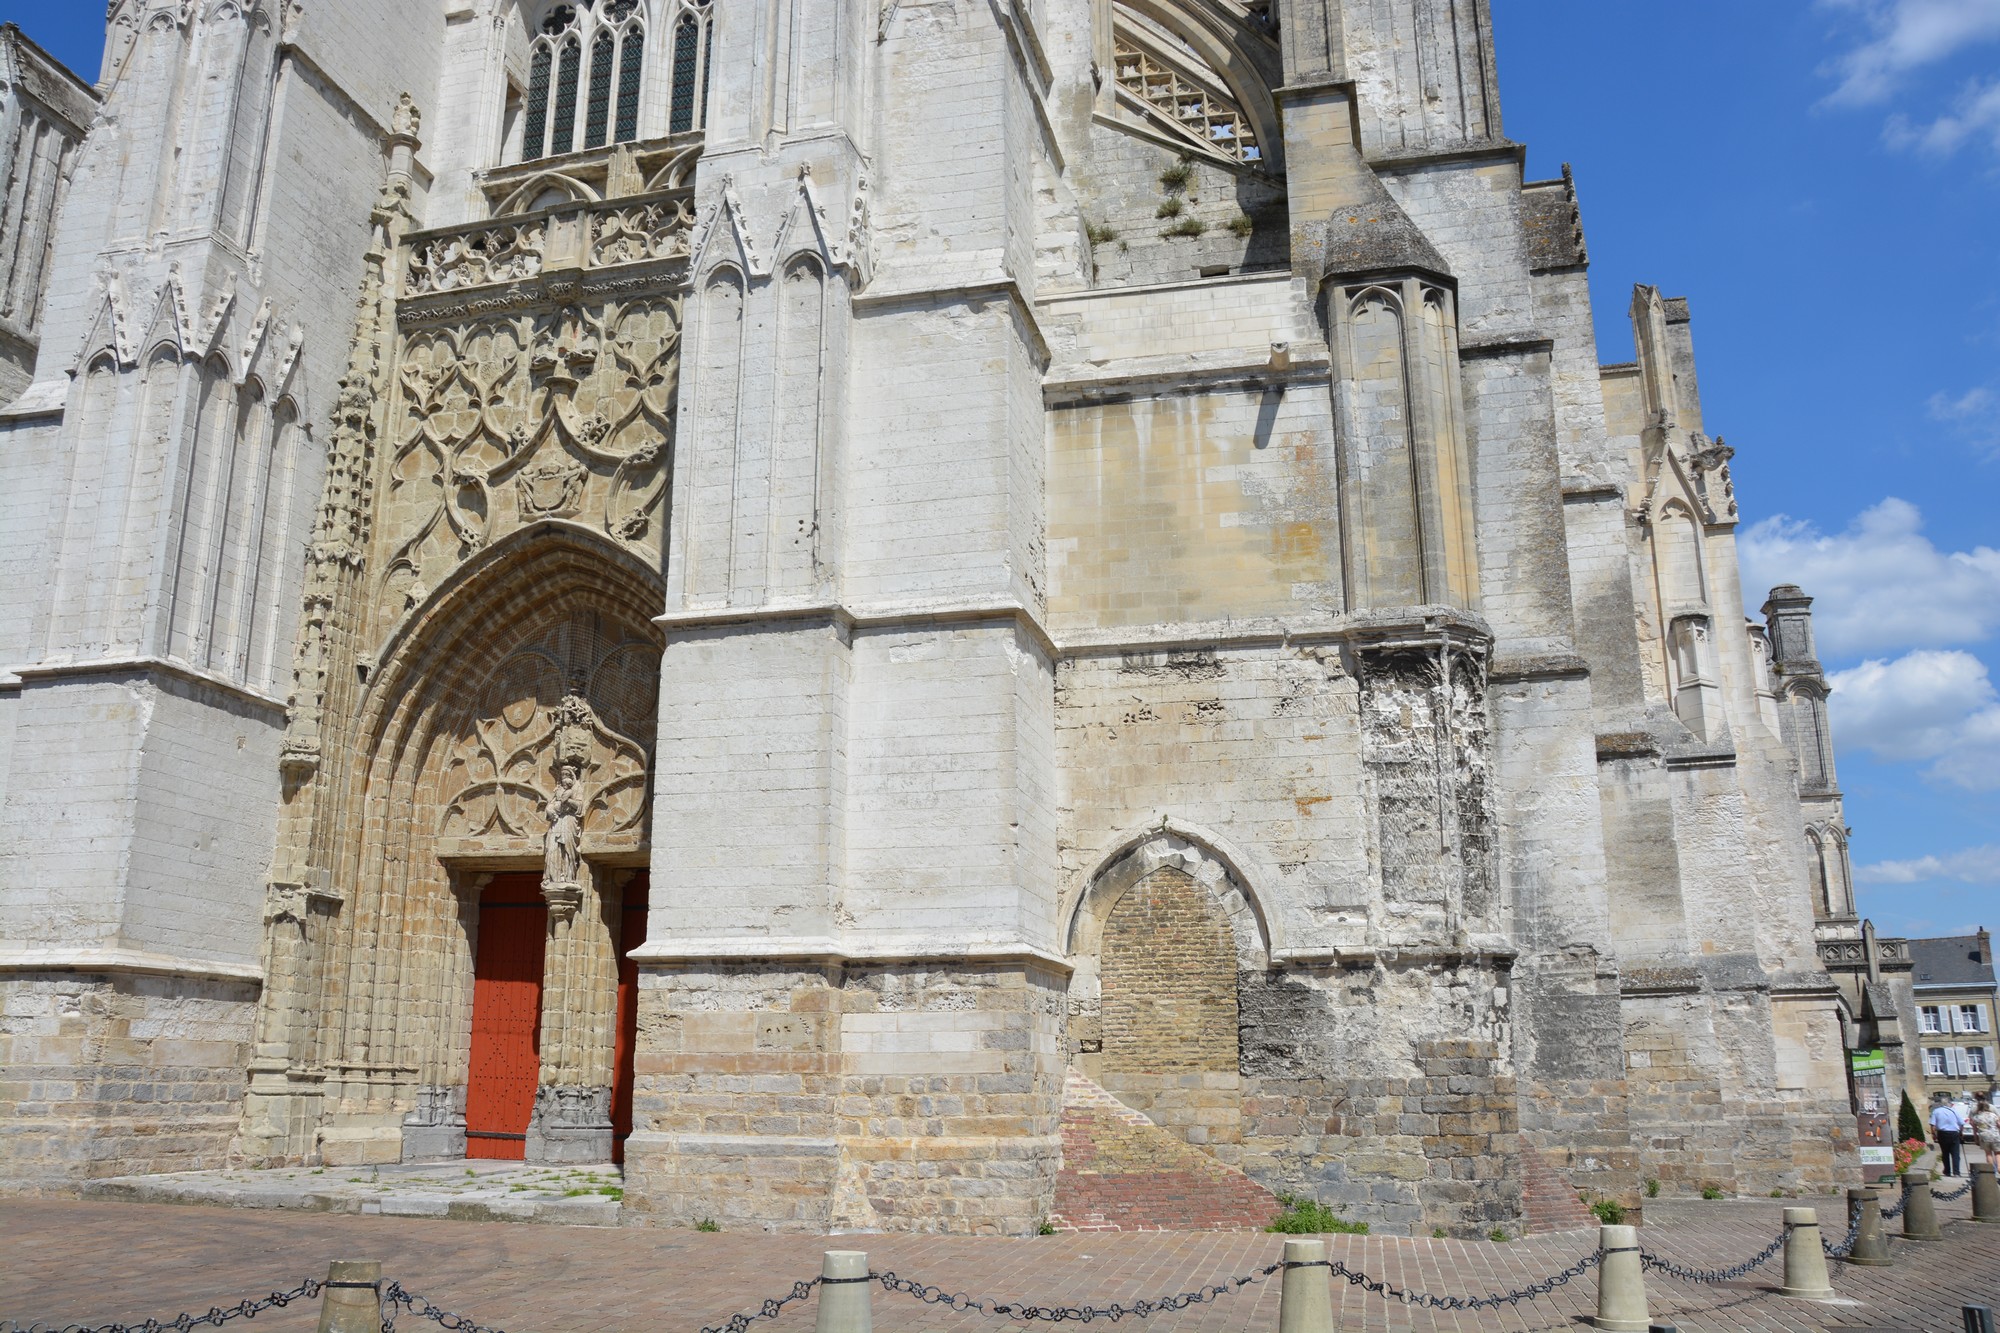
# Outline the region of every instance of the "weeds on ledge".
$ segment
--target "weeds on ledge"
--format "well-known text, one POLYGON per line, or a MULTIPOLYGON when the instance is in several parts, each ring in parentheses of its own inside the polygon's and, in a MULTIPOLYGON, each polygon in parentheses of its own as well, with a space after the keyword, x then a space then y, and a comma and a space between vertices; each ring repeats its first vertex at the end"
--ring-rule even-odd
POLYGON ((1329 1208, 1317 1201, 1290 1195, 1279 1195, 1278 1199, 1285 1209, 1264 1229, 1268 1232, 1303 1235, 1328 1234, 1368 1234, 1368 1223, 1349 1221, 1338 1216, 1329 1208))

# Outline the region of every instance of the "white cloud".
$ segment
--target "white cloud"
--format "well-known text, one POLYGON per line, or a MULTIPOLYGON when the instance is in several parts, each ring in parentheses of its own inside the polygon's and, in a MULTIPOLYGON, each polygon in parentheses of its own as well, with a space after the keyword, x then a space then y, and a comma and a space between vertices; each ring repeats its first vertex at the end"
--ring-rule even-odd
POLYGON ((1965 849, 1942 856, 1928 855, 1908 860, 1888 860, 1856 867, 1855 878, 1861 883, 1906 885, 1939 880, 1950 880, 1977 885, 2000 884, 2000 847, 1990 844, 1965 849))
POLYGON ((1827 100, 1855 106, 1887 101, 1909 73, 1948 58, 1967 47, 2000 36, 2000 0, 1829 0, 1829 7, 1860 14, 1870 38, 1835 62, 1834 71, 1842 81, 1827 100))
POLYGON ((1995 407, 1994 393, 1983 387, 1975 387, 1956 397, 1944 391, 1933 394, 1927 404, 1928 413, 1933 419, 1943 421, 1962 421, 1986 415, 1995 407))
POLYGON ((1974 791, 2000 789, 2000 699, 1984 663, 1967 652, 1920 650, 1889 661, 1872 659, 1828 677, 1834 694, 1830 711, 1836 741, 1843 747, 1857 747, 1890 762, 1929 762, 1928 776, 1974 791))
POLYGON ((1983 545, 1968 552, 1940 552, 1923 533, 1920 510, 1893 496, 1864 511, 1842 534, 1824 535, 1811 525, 1779 514, 1750 526, 1738 540, 1746 598, 1761 604, 1763 591, 1782 583, 1797 584, 1815 598, 1814 630, 1823 656, 1835 658, 1870 651, 1895 651, 1979 642, 2000 629, 2000 551, 1983 545))
POLYGON ((2000 82, 1983 85, 1975 81, 1963 89, 1950 112, 1925 125, 1914 124, 1908 115, 1900 113, 1891 116, 1884 126, 1884 139, 1894 148, 1912 148, 1939 156, 1948 156, 1970 139, 1988 139, 1996 150, 2000 150, 2000 82))

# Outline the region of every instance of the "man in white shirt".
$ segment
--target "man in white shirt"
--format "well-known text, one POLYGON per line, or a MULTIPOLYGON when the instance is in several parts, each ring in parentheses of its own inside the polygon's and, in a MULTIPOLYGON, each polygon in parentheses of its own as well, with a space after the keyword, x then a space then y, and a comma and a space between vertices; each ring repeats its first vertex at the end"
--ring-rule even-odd
POLYGON ((1965 1122, 1949 1099, 1940 1099, 1930 1115, 1930 1122, 1942 1161, 1942 1174, 1947 1177, 1957 1177, 1962 1173, 1961 1148, 1965 1122))

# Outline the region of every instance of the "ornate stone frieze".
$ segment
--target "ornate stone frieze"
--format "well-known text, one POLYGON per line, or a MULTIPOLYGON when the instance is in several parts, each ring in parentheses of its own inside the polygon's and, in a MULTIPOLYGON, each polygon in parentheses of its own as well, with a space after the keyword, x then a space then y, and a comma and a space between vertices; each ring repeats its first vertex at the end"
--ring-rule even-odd
POLYGON ((398 436, 385 474, 380 516, 387 548, 376 581, 374 632, 377 643, 418 610, 458 565, 528 524, 554 519, 583 523, 655 565, 678 378, 682 304, 678 291, 661 292, 417 328, 406 334, 399 369, 398 436))

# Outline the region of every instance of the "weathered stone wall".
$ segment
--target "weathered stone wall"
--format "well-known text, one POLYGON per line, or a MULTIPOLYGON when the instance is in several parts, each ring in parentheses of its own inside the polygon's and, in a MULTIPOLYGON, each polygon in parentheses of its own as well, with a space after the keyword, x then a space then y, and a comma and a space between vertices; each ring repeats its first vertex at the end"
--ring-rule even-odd
POLYGON ((15 972, 0 979, 0 1188, 62 1188, 82 1179, 128 1174, 207 1169, 221 1164, 239 1118, 256 992, 254 981, 189 979, 120 972, 15 972))
POLYGON ((798 966, 771 963, 643 969, 633 1135, 627 1145, 626 1207, 647 1223, 687 1226, 702 1219, 792 1231, 855 1229, 1021 1235, 1031 1233, 1049 1211, 1060 1145, 1061 977, 1037 966, 938 964, 798 966))

